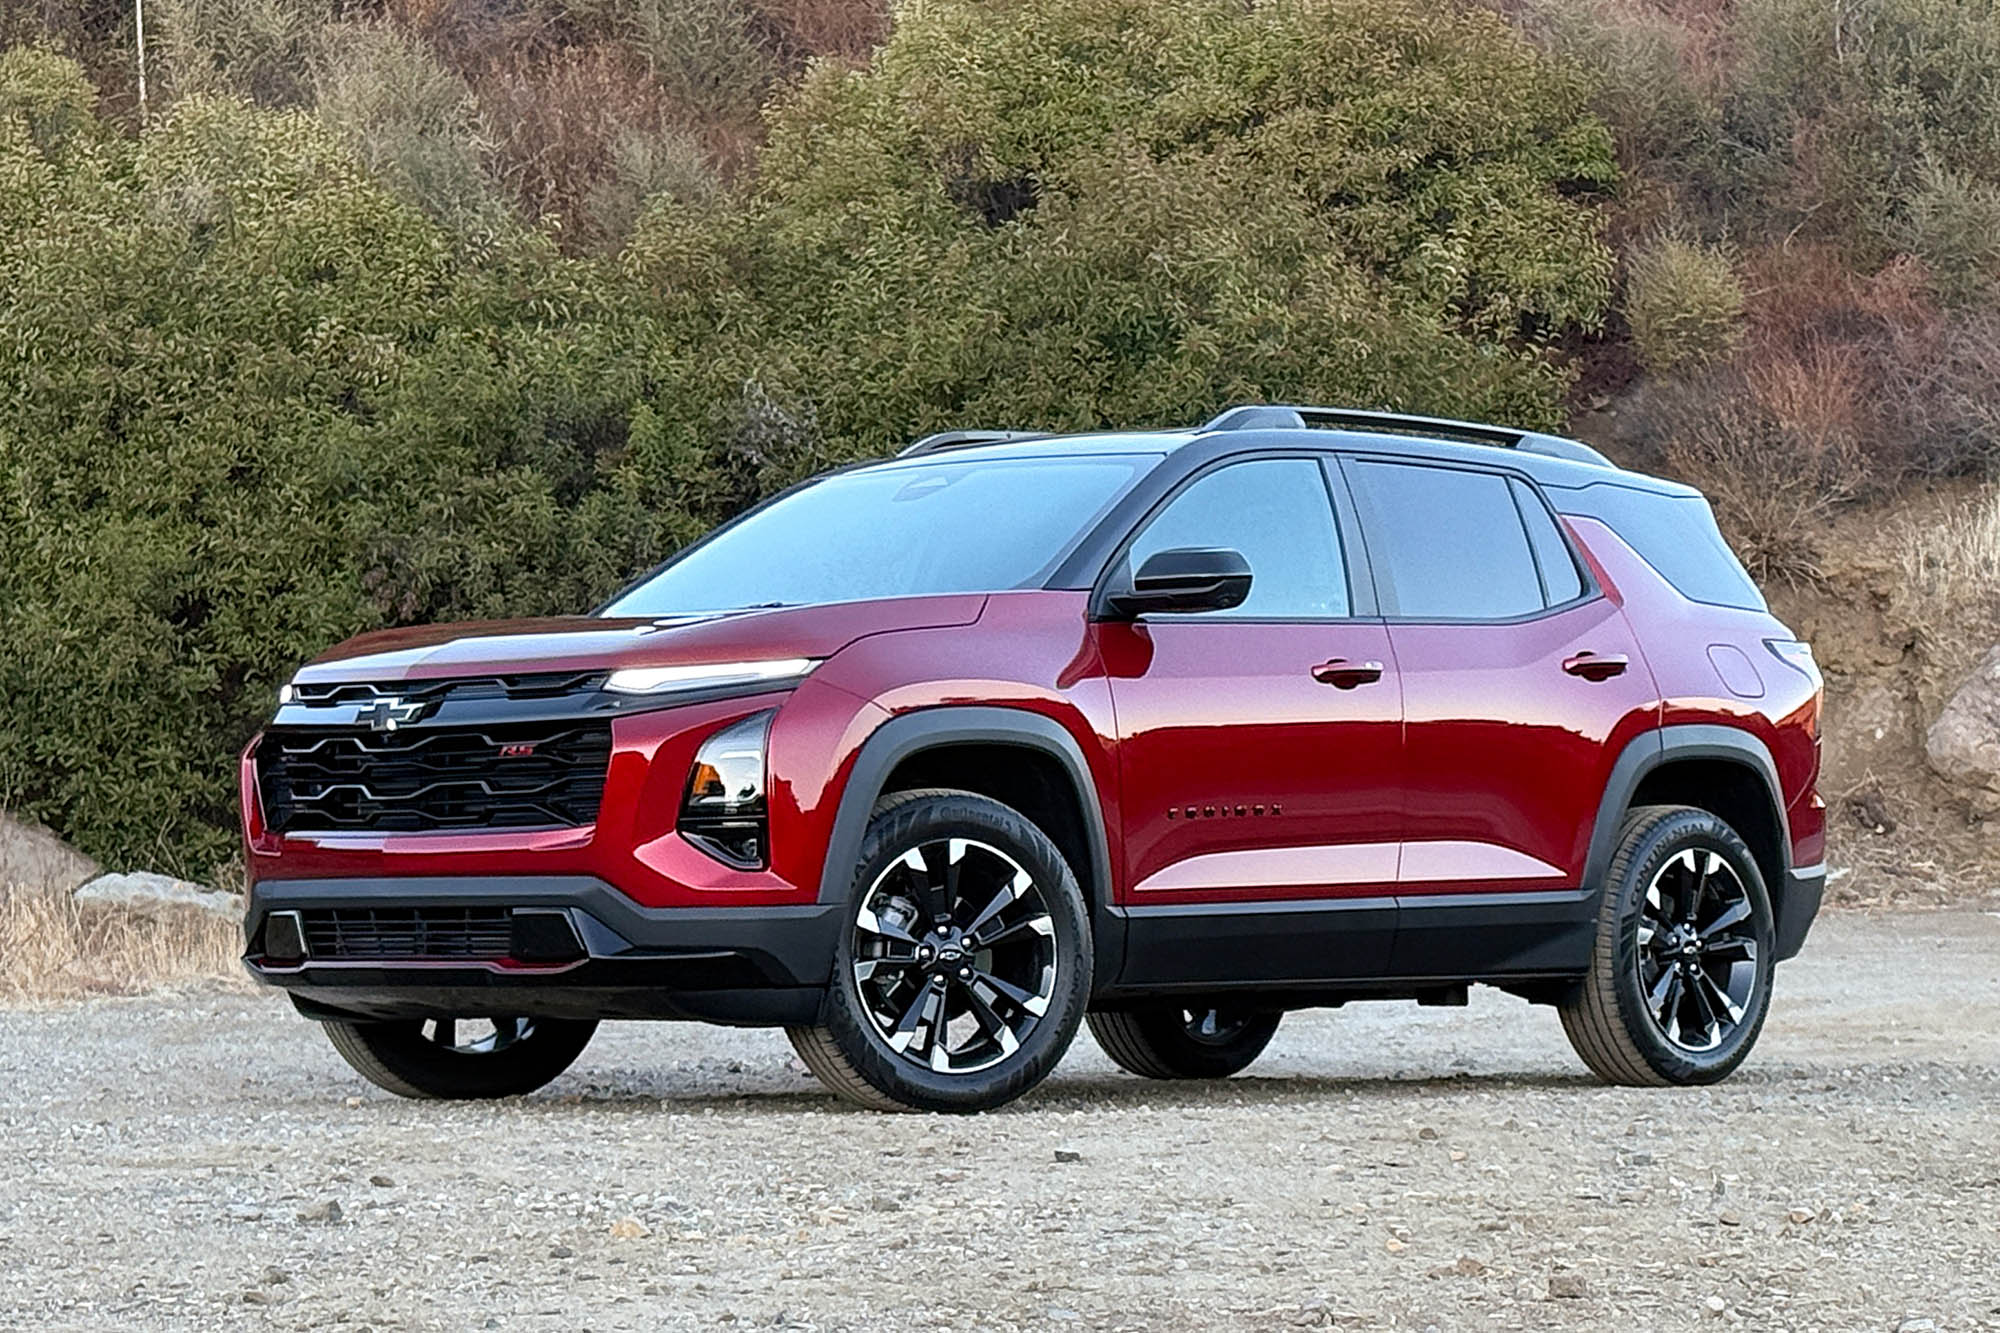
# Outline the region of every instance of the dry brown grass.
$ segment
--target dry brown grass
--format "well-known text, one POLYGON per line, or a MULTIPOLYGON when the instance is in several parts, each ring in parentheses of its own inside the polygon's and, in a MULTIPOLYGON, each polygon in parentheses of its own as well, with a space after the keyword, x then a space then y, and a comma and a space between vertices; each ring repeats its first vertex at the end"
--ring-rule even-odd
POLYGON ((2000 487, 1987 487, 1977 495, 1947 506, 1941 513, 1902 525, 1894 537, 1894 550, 1900 575, 1898 592, 1905 601, 1905 613, 1918 630, 1941 641, 1969 635, 1976 645, 1987 643, 1992 620, 2000 610, 2000 487))
POLYGON ((18 1005, 102 995, 137 994, 169 984, 239 976, 240 928, 231 920, 182 914, 163 920, 149 920, 128 913, 78 909, 68 893, 15 885, 0 885, 0 1003, 18 1005))

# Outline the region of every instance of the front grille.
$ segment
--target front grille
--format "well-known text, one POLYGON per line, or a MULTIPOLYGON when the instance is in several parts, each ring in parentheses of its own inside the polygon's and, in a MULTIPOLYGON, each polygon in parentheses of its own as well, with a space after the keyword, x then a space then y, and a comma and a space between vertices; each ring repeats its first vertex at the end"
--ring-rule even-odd
POLYGON ((609 673, 601 671, 493 675, 482 677, 452 677, 381 684, 364 682, 295 682, 292 687, 295 700, 303 705, 366 704, 385 696, 408 702, 545 699, 588 694, 601 688, 609 673))
POLYGON ((505 908, 436 908, 350 908, 306 911, 301 913, 308 956, 316 960, 351 959, 501 959, 509 956, 511 948, 511 913, 505 908))
POLYGON ((597 819, 612 744, 609 722, 558 721, 458 728, 426 727, 384 732, 349 729, 272 729, 258 747, 257 768, 266 824, 275 832, 390 832, 578 826, 597 819))

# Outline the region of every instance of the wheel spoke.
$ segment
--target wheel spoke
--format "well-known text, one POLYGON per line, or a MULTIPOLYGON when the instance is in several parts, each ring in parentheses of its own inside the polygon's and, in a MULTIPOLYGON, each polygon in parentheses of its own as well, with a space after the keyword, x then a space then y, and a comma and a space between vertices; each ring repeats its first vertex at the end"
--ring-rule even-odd
POLYGON ((974 986, 965 985, 959 988, 967 998, 970 1011, 984 1033, 998 1045, 1003 1056, 1012 1054, 1019 1046, 1019 1041, 1012 1029, 984 997, 980 995, 974 986))
POLYGON ((920 849, 919 858, 923 865, 923 905, 934 924, 943 926, 952 920, 959 866, 965 847, 963 840, 951 839, 948 844, 928 843, 920 849))
POLYGON ((1052 937, 1053 933, 1053 921, 1047 914, 1038 914, 1008 924, 993 934, 969 941, 969 946, 980 949, 989 949, 1016 936, 1029 932, 1052 937))
POLYGON ((1664 969, 1648 995, 1648 1004, 1653 1015, 1664 1023, 1667 1015, 1667 998, 1678 978, 1678 973, 1673 967, 1669 966, 1664 969))
POLYGON ((1032 886, 1032 878, 1024 870, 1016 872, 1008 882, 986 905, 965 929, 965 936, 976 940, 982 929, 1023 896, 1032 886))
POLYGON ((1720 1041, 1720 1026, 1715 1008, 1711 1003, 1707 992, 1708 988, 1701 984, 1706 978, 1698 976, 1695 984, 1686 989, 1700 1015, 1702 1043, 1704 1048, 1713 1046, 1720 1041))
POLYGON ((1699 974, 1699 988, 1704 994, 1704 999, 1712 1014, 1718 1007, 1732 1025, 1740 1023, 1744 1012, 1715 981, 1704 972, 1699 974))
POLYGON ((905 969, 916 965, 914 955, 885 954, 878 956, 857 960, 854 965, 856 981, 865 981, 873 978, 878 971, 886 968, 894 970, 905 969))
POLYGON ((1016 986, 986 971, 974 969, 973 981, 983 984, 1029 1014, 1039 1016, 1046 1012, 1047 999, 1016 986))
POLYGON ((863 932, 915 946, 918 942, 917 938, 907 930, 895 923, 882 921, 871 908, 865 904, 856 912, 856 924, 863 932))
POLYGON ((928 1011, 930 1000, 934 989, 933 985, 927 983, 919 988, 907 1007, 887 1036, 888 1043, 895 1051, 904 1052, 909 1048, 919 1026, 928 1011))
POLYGON ((1740 937, 1731 937, 1704 943, 1701 948, 1701 957, 1721 961, 1735 958, 1755 963, 1758 955, 1756 941, 1740 937))
POLYGON ((1751 916, 1752 910, 1747 896, 1737 899, 1725 908, 1706 926, 1701 928, 1698 933, 1702 941, 1708 941, 1717 933, 1743 921, 1751 916))

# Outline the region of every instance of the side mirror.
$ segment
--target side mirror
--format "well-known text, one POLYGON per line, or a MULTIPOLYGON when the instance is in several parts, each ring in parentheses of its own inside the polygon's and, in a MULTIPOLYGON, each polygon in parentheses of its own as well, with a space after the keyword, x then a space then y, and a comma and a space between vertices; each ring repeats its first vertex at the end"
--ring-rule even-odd
POLYGON ((1114 588, 1106 598, 1106 606, 1116 617, 1131 618, 1149 612, 1190 613, 1229 609, 1243 604, 1252 586, 1252 571, 1241 553, 1227 548, 1181 548, 1160 551, 1147 558, 1125 588, 1114 588))

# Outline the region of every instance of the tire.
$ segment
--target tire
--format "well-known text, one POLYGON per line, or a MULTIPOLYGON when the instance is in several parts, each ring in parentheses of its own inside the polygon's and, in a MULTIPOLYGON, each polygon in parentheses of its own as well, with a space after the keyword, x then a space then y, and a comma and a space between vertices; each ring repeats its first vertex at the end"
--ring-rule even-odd
POLYGON ((1649 806, 1632 809, 1622 823, 1604 887, 1589 974, 1558 1007, 1569 1042, 1591 1070, 1607 1083, 1641 1086, 1697 1085, 1718 1082, 1736 1069, 1752 1049, 1768 1013, 1776 949, 1773 911, 1761 873, 1747 845, 1725 821, 1708 812, 1687 807, 1649 806))
POLYGON ((824 1085, 850 1102, 870 1109, 974 1112, 998 1107, 1028 1092, 1053 1070, 1073 1040, 1090 996, 1092 952, 1086 904, 1072 871, 1050 840, 1019 812, 989 799, 959 790, 928 789, 894 794, 878 804, 862 842, 821 1024, 787 1029, 795 1051, 824 1085))
POLYGON ((1155 1079, 1223 1079, 1242 1071, 1264 1051, 1280 1023, 1282 1012, 1202 1004, 1193 1010, 1177 1004, 1129 1011, 1090 1012, 1089 1027, 1098 1044, 1119 1067, 1132 1074, 1155 1079))
POLYGON ((493 1035, 477 1043, 452 1044, 451 1032, 441 1025, 427 1034, 431 1020, 367 1022, 325 1021, 323 1025, 335 1049, 363 1078, 392 1093, 414 1099, 491 1099, 525 1094, 539 1089, 563 1073, 586 1047, 598 1024, 592 1020, 521 1019, 493 1019, 493 1035))

